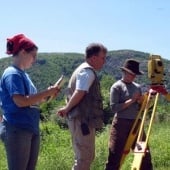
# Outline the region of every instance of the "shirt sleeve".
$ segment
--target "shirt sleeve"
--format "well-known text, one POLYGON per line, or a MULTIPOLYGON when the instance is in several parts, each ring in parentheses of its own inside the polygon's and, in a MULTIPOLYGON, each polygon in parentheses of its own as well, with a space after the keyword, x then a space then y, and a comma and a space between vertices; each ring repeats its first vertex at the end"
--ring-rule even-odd
POLYGON ((76 79, 76 90, 88 91, 86 92, 88 92, 90 87, 92 84, 95 78, 94 72, 90 69, 83 69, 77 74, 76 79))
POLYGON ((117 112, 121 111, 123 107, 123 103, 120 103, 119 98, 119 90, 115 87, 112 86, 110 92, 110 105, 113 112, 117 112))
POLYGON ((5 85, 11 97, 12 96, 15 94, 18 94, 25 95, 25 91, 22 77, 20 75, 16 74, 10 74, 12 75, 8 75, 5 79, 5 85))

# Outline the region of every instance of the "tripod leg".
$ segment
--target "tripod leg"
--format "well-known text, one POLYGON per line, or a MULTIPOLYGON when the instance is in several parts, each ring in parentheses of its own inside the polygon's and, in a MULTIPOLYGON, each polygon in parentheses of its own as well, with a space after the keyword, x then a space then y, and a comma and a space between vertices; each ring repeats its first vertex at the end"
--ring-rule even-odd
POLYGON ((132 128, 130 132, 124 148, 124 151, 122 155, 120 163, 120 167, 121 167, 125 159, 125 158, 129 152, 136 138, 139 131, 139 129, 141 121, 140 119, 143 111, 146 105, 147 100, 148 98, 148 94, 144 94, 144 96, 142 104, 135 120, 133 124, 132 128))
POLYGON ((147 152, 147 147, 148 141, 150 134, 151 128, 153 121, 153 120, 155 113, 158 100, 159 94, 160 93, 157 93, 155 99, 154 106, 152 112, 151 118, 150 120, 148 129, 146 135, 146 140, 142 141, 141 138, 142 140, 142 132, 143 128, 146 115, 146 114, 148 110, 146 107, 146 111, 145 109, 144 113, 142 120, 142 123, 140 128, 138 137, 134 151, 134 159, 133 161, 131 170, 140 170, 141 165, 143 157, 144 157, 146 152, 147 152))

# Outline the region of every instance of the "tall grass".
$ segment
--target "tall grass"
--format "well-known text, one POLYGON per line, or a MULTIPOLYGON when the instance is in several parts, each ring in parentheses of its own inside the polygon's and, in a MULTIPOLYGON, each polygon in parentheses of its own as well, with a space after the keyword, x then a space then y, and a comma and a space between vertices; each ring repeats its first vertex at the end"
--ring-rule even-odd
MULTIPOLYGON (((69 132, 67 129, 60 129, 58 125, 53 123, 49 122, 41 124, 41 147, 37 166, 37 170, 70 170, 73 163, 74 157, 71 144, 71 140, 69 132)), ((169 136, 170 132, 168 123, 164 124, 161 124, 154 124, 152 128, 151 135, 149 139, 149 143, 151 151, 153 164, 154 166, 154 170, 170 170, 170 138, 169 136)), ((96 157, 92 165, 91 170, 102 170, 104 169, 108 154, 108 150, 107 145, 108 147, 109 130, 109 126, 107 126, 102 133, 97 133, 96 138, 96 157)), ((6 170, 7 168, 6 159, 3 145, 0 142, 0 170, 6 170)), ((133 155, 131 152, 127 157, 122 167, 122 170, 130 170, 131 164, 133 160, 133 155)))

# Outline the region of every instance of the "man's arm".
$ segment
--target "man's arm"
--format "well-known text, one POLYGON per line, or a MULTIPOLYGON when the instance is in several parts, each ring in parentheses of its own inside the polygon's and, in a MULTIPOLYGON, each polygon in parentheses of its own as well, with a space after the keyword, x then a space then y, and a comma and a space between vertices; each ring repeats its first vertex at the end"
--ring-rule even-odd
POLYGON ((57 114, 59 114, 61 116, 66 116, 69 111, 74 107, 79 104, 79 103, 83 98, 86 93, 87 93, 95 78, 95 76, 92 70, 90 69, 83 69, 77 74, 76 81, 76 89, 68 102, 67 105, 62 108, 58 110, 57 114))
POLYGON ((59 114, 61 116, 66 116, 68 112, 80 102, 83 98, 86 93, 86 91, 79 90, 75 90, 72 96, 67 104, 67 105, 62 108, 58 110, 57 114, 59 114))
POLYGON ((117 88, 113 87, 111 89, 110 95, 111 93, 110 98, 110 102, 112 110, 112 111, 117 112, 118 112, 127 108, 134 103, 138 101, 139 98, 140 100, 141 94, 138 92, 134 93, 134 96, 133 94, 132 98, 129 99, 124 102, 120 103, 119 100, 119 94, 120 96, 119 91, 117 88))

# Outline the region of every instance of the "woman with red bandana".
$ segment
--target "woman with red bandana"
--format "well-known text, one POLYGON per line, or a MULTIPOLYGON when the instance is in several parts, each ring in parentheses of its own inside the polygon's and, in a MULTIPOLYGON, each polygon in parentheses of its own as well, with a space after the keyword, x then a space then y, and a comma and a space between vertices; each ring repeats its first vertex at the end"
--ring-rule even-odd
POLYGON ((39 118, 40 112, 38 108, 38 104, 46 98, 50 96, 58 95, 58 87, 51 87, 44 91, 37 93, 36 87, 34 85, 25 70, 31 67, 36 60, 37 53, 38 47, 29 39, 22 34, 20 34, 7 39, 7 54, 12 55, 13 59, 13 64, 7 68, 5 70, 1 78, 0 85, 0 96, 2 104, 3 114, 3 119, 0 125, 0 135, 5 145, 6 153, 7 153, 8 167, 9 170, 34 170, 35 168, 38 156, 40 140, 39 131, 39 118))

